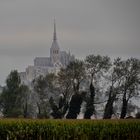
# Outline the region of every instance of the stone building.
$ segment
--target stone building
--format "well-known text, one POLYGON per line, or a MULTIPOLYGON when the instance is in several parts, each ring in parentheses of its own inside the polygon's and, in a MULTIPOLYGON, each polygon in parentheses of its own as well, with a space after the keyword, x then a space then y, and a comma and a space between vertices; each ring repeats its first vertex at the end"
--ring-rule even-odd
POLYGON ((19 72, 22 83, 27 84, 28 84, 34 79, 40 75, 42 75, 44 76, 49 73, 53 73, 57 74, 57 72, 61 69, 59 68, 66 67, 69 63, 69 62, 74 60, 75 59, 74 55, 71 55, 70 52, 62 51, 61 50, 59 46, 57 41, 56 28, 55 21, 54 23, 54 27, 53 40, 50 50, 50 56, 48 57, 36 57, 34 60, 34 65, 32 66, 28 66, 25 71, 26 72, 19 72))

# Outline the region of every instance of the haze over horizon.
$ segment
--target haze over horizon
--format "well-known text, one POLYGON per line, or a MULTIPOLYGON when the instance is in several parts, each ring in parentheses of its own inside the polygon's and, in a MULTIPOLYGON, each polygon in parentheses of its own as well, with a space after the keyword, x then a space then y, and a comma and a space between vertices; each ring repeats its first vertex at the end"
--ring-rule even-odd
POLYGON ((3 85, 5 80, 7 76, 11 70, 16 69, 23 72, 28 65, 33 65, 33 59, 38 56, 49 56, 49 50, 51 46, 53 33, 53 22, 54 16, 56 19, 57 33, 59 46, 62 50, 71 51, 76 57, 80 58, 84 58, 90 54, 95 54, 108 55, 111 57, 117 57, 117 56, 125 58, 130 57, 135 57, 140 58, 140 0, 105 0, 70 0, 72 1, 60 0, 15 0, 13 1, 7 0, 5 1, 0 1, 0 63, 1 67, 0 72, 0 85, 3 85))

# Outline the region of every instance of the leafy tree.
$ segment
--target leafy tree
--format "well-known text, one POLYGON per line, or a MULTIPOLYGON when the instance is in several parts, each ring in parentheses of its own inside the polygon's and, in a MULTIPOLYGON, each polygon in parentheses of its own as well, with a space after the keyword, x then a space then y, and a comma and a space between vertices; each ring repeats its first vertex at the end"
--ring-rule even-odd
POLYGON ((72 83, 72 87, 73 87, 74 94, 77 94, 79 92, 80 86, 80 85, 85 78, 86 75, 85 70, 85 66, 83 61, 77 59, 74 61, 70 62, 66 69, 67 73, 68 77, 69 76, 72 83))
POLYGON ((120 73, 121 67, 120 67, 122 63, 122 62, 120 58, 116 58, 118 59, 115 59, 113 65, 109 71, 108 77, 106 77, 106 81, 107 80, 109 81, 108 85, 109 83, 109 87, 107 91, 108 97, 107 103, 106 103, 105 107, 104 114, 103 118, 106 119, 110 119, 113 113, 114 113, 113 108, 113 104, 116 100, 117 99, 117 95, 121 94, 120 93, 120 85, 122 81, 122 76, 123 76, 121 72, 120 73))
POLYGON ((39 118, 46 117, 47 117, 48 113, 47 115, 47 109, 46 111, 47 107, 46 101, 47 97, 46 89, 47 85, 45 77, 41 76, 38 77, 38 78, 33 81, 34 90, 37 94, 38 99, 37 102, 38 112, 38 116, 39 118))
MULTIPOLYGON (((80 86, 85 77, 85 69, 83 61, 77 60, 70 62, 68 66, 66 68, 62 68, 60 71, 57 76, 57 82, 60 94, 59 96, 59 100, 56 102, 52 97, 50 100, 50 104, 53 112, 50 114, 55 118, 63 118, 65 115, 69 107, 68 115, 70 112, 71 114, 75 113, 70 111, 75 111, 70 109, 71 107, 72 101, 73 103, 72 99, 78 97, 80 97, 76 95, 80 93, 79 92, 80 86), (70 106, 69 104, 70 101, 70 106), (70 100, 71 98, 71 102, 70 100)), ((80 111, 80 106, 78 106, 78 107, 80 111)))
POLYGON ((103 73, 107 71, 110 67, 111 66, 110 59, 108 56, 104 56, 96 55, 98 56, 92 55, 90 55, 86 57, 85 61, 87 73, 89 77, 90 81, 90 88, 89 86, 90 92, 90 96, 87 100, 86 111, 84 115, 85 120, 86 119, 90 119, 90 118, 95 112, 94 99, 95 101, 96 89, 95 84, 99 78, 103 75, 103 73), (94 80, 94 85, 93 83, 94 80))
POLYGON ((124 119, 127 113, 127 109, 129 100, 133 97, 137 96, 139 93, 140 77, 140 60, 139 60, 135 58, 132 58, 128 59, 122 62, 121 69, 120 73, 121 71, 123 75, 123 81, 121 86, 122 98, 122 103, 123 101, 122 105, 121 114, 120 118, 124 119))
POLYGON ((37 103, 38 113, 38 117, 40 118, 44 118, 49 117, 50 108, 52 104, 49 104, 49 99, 52 98, 56 98, 57 94, 55 93, 59 92, 57 87, 58 86, 55 74, 51 73, 49 75, 48 73, 45 77, 40 75, 40 76, 33 81, 33 84, 34 90, 37 96, 36 105, 37 103))
POLYGON ((71 80, 72 90, 73 88, 73 93, 70 101, 69 110, 67 116, 65 117, 70 119, 74 118, 73 119, 75 118, 76 119, 78 114, 79 114, 81 106, 82 101, 83 101, 80 93, 79 92, 81 84, 85 79, 86 75, 84 62, 79 60, 77 60, 70 62, 71 63, 67 66, 66 70, 70 80, 71 80))
POLYGON ((62 68, 58 74, 57 76, 58 82, 60 89, 59 89, 64 99, 66 100, 70 98, 71 98, 73 91, 72 92, 73 88, 72 89, 73 85, 71 78, 71 74, 69 74, 69 69, 65 68, 62 68))
POLYGON ((54 100, 52 96, 49 101, 52 109, 52 113, 51 114, 55 119, 58 118, 63 118, 66 113, 66 112, 68 108, 68 104, 70 97, 71 99, 72 93, 72 83, 70 75, 68 74, 68 70, 66 68, 62 68, 61 70, 60 68, 60 71, 57 76, 58 85, 59 91, 61 94, 59 95, 59 99, 57 103, 54 100))
MULTIPOLYGON (((50 73, 45 76, 46 84, 46 88, 48 95, 50 93, 51 94, 56 94, 56 90, 58 90, 58 86, 57 77, 54 73, 50 73)), ((55 96, 56 96, 57 95, 55 95, 55 96)))
POLYGON ((8 77, 6 81, 6 86, 5 86, 1 95, 1 100, 2 112, 5 118, 6 117, 15 117, 24 116, 23 105, 22 107, 23 101, 22 103, 24 91, 21 84, 20 78, 17 71, 15 69, 13 72, 12 70, 8 77))
POLYGON ((81 105, 83 101, 83 97, 84 98, 86 93, 85 92, 81 92, 83 93, 74 94, 72 97, 70 102, 68 114, 66 116, 67 119, 76 119, 79 113, 80 113, 81 105))

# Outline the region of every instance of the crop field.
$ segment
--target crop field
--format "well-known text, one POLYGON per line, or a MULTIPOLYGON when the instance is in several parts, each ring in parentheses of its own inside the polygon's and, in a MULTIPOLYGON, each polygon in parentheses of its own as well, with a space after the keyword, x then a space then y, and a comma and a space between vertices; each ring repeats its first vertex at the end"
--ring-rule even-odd
POLYGON ((46 120, 26 119, 1 119, 0 122, 0 140, 140 140, 140 120, 88 120, 46 120))

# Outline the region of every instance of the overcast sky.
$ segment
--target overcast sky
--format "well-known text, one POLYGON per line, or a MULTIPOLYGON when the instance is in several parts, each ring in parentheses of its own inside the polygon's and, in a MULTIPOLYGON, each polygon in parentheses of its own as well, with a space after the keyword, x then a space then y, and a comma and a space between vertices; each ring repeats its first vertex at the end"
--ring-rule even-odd
POLYGON ((112 57, 136 57, 140 58, 140 0, 1 0, 0 3, 0 84, 3 84, 7 76, 12 69, 16 69, 20 71, 24 71, 27 66, 33 64, 33 59, 37 56, 49 56, 49 50, 52 42, 53 26, 53 20, 55 16, 57 26, 57 30, 58 42, 61 49, 66 50, 70 50, 76 57, 81 58, 85 58, 86 55, 94 53, 95 54, 108 55, 112 57))

